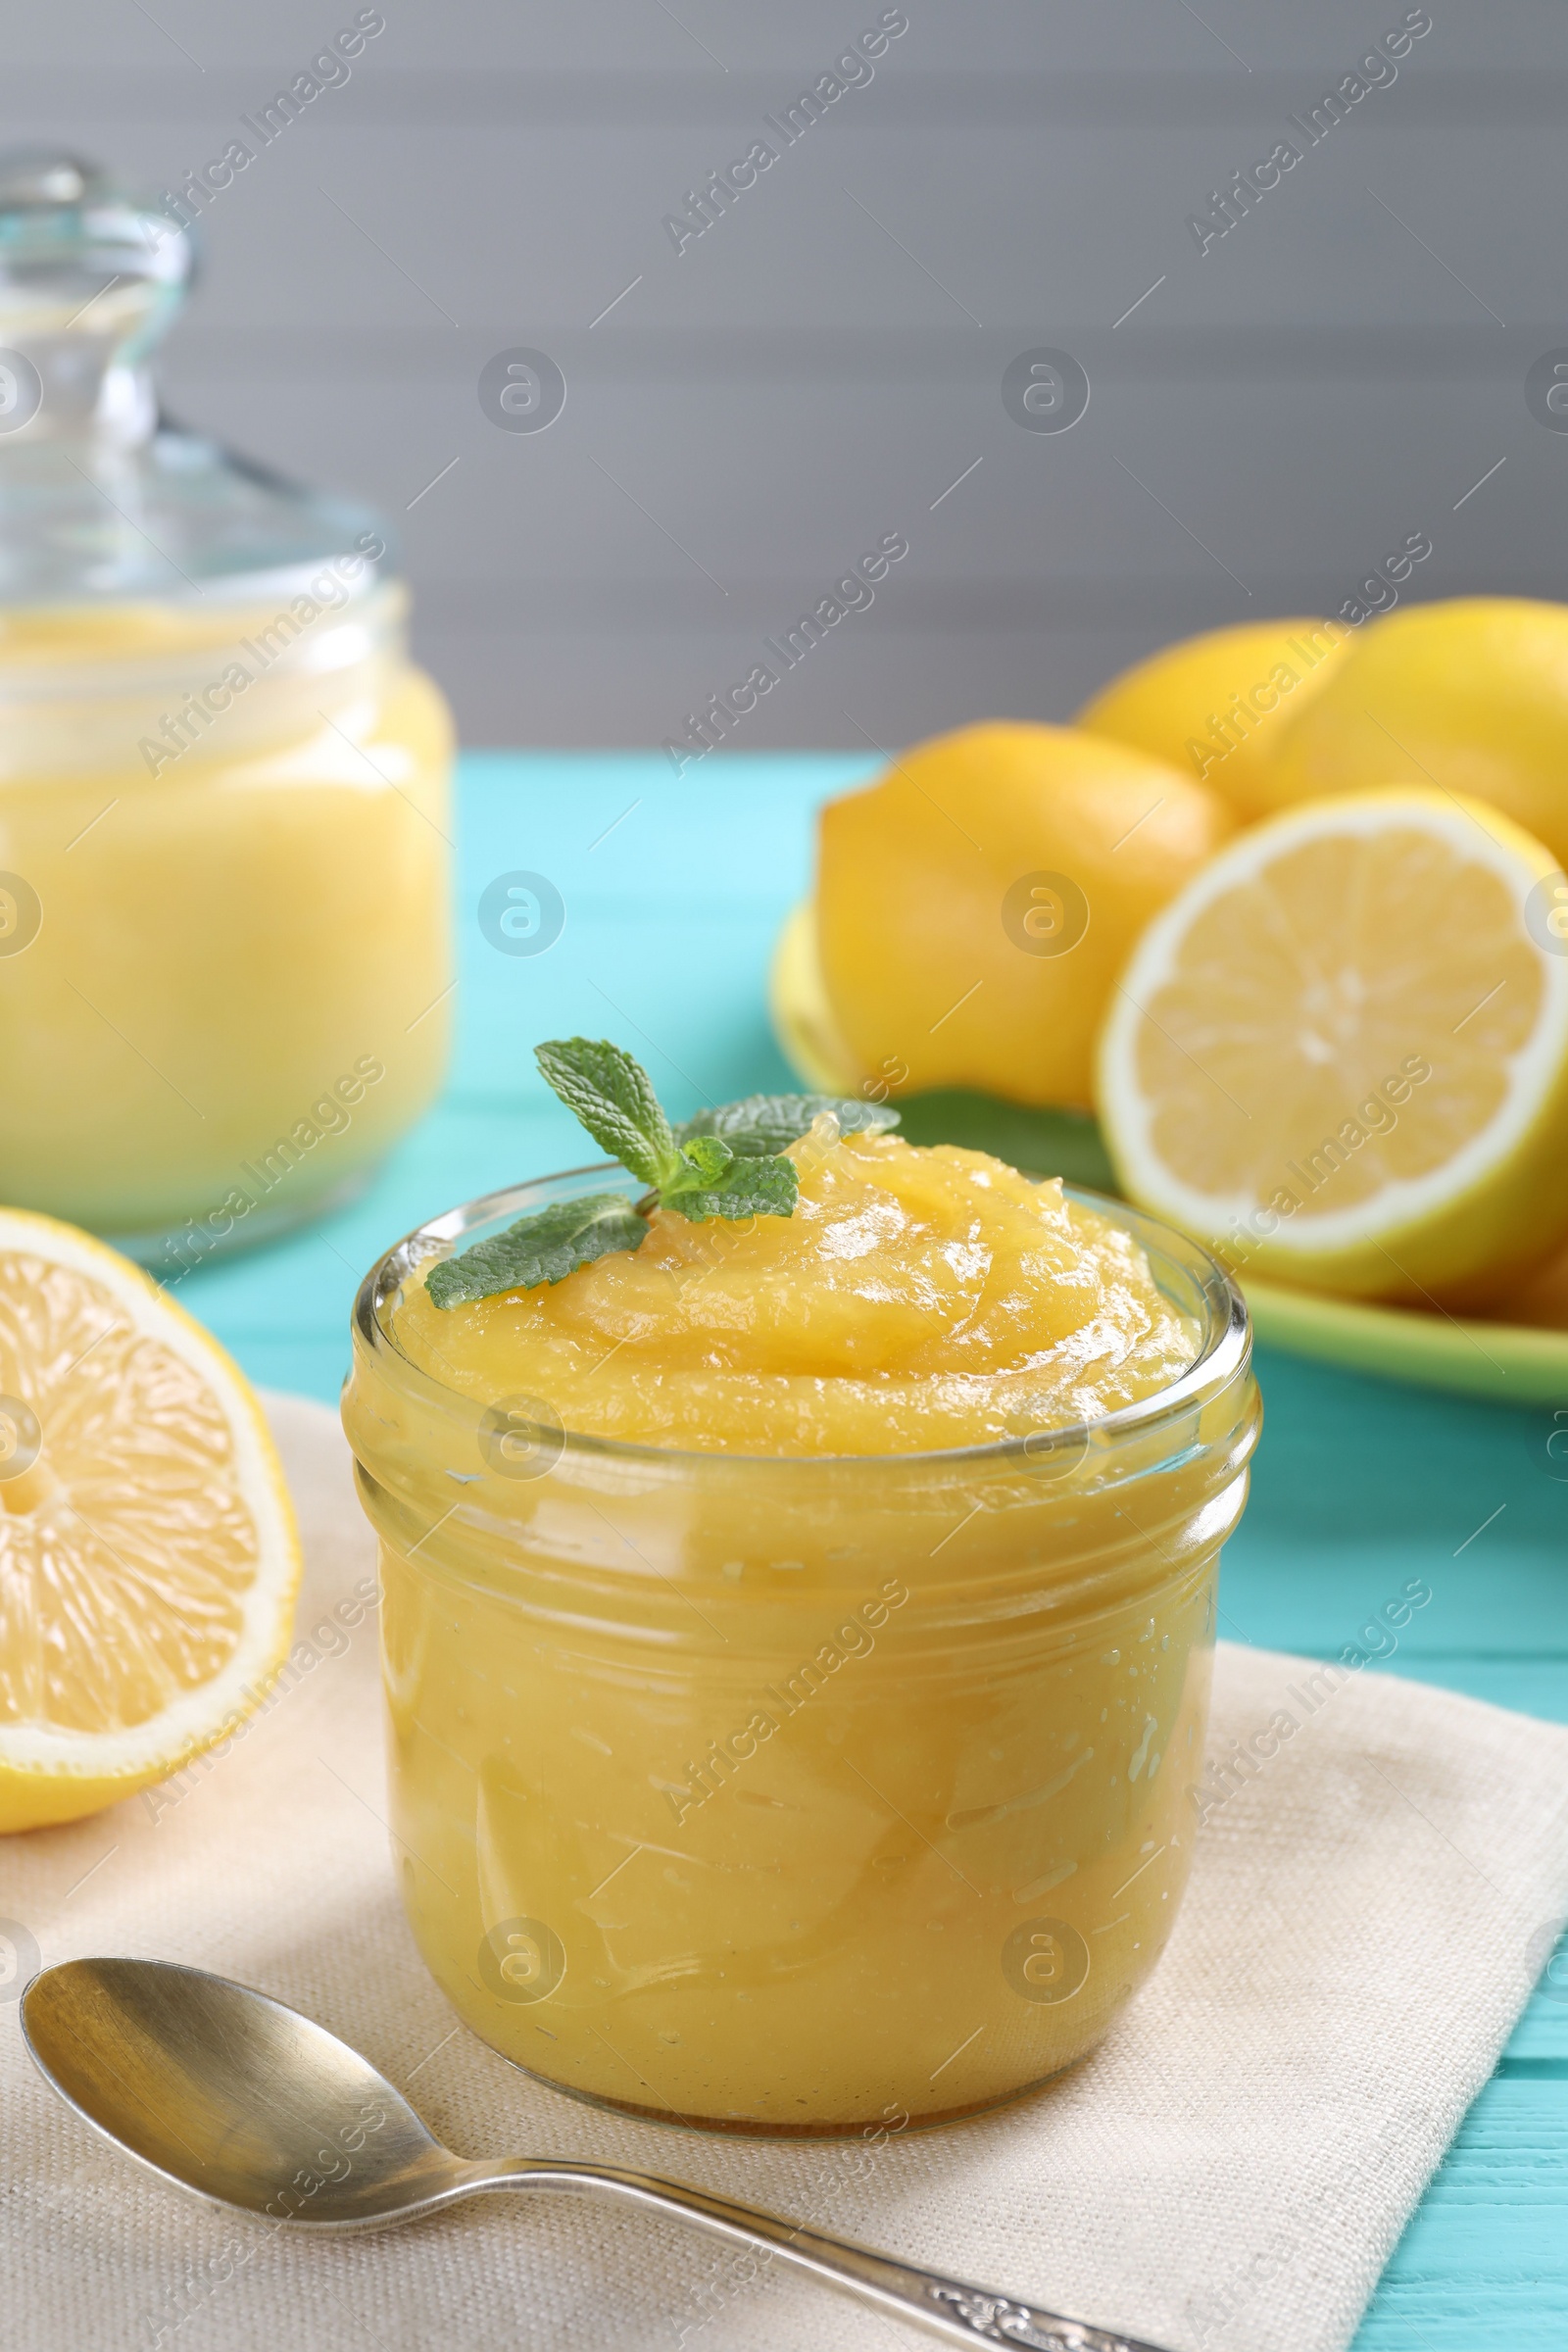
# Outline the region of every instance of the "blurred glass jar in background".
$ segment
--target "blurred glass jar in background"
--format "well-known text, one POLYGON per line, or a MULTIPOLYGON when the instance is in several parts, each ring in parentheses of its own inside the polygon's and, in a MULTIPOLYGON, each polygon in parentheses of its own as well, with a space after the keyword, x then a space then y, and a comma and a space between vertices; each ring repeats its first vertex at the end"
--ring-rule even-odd
POLYGON ((65 157, 0 158, 0 1199, 92 1227, 168 1274, 297 1223, 351 1196, 438 1090, 448 1046, 450 720, 442 696, 406 658, 407 596, 373 514, 303 491, 159 418, 146 358, 180 301, 193 259, 185 231, 65 157))

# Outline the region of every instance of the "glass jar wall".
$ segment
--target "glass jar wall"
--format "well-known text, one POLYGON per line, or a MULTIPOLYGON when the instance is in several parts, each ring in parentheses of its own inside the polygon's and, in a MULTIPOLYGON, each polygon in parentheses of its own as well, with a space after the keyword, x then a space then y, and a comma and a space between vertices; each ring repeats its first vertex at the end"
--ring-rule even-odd
POLYGON ((395 1343, 400 1287, 429 1256, 607 1178, 595 1170, 476 1202, 410 1238, 363 1286, 344 1410, 366 1506, 380 1538, 393 1828, 409 1916, 426 1961, 461 2016, 507 2056, 563 2087, 616 2107, 719 2130, 773 2134, 855 2132, 895 2114, 925 2123, 973 2113, 1054 2076, 1096 2045, 1159 1955, 1186 1882, 1207 1707, 1217 1550, 1241 1512, 1258 1418, 1243 1306, 1203 1252, 1119 1204, 1095 1203, 1129 1225, 1200 1335, 1198 1362, 1172 1387, 1097 1424, 962 1452, 867 1458, 702 1455, 572 1437, 526 1396, 480 1406, 415 1369, 395 1343))
POLYGON ((451 725, 439 692, 407 659, 406 599, 383 529, 366 510, 303 492, 159 419, 145 363, 189 274, 190 239, 172 222, 130 202, 70 158, 0 160, 0 1198, 88 1225, 172 1275, 221 1249, 300 1221, 352 1192, 438 1089, 447 1053, 451 725))

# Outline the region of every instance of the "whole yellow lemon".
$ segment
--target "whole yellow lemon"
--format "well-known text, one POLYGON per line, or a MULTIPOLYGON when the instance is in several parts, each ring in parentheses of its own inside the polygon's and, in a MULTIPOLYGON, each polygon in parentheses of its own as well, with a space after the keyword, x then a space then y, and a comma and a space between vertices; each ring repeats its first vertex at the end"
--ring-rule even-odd
POLYGON ((1162 761, 1077 730, 1019 722, 987 722, 933 739, 907 752, 871 785, 829 804, 821 813, 815 913, 821 975, 833 1026, 858 1081, 895 1093, 960 1085, 1031 1104, 1091 1105, 1095 1040, 1118 974, 1143 927, 1233 830, 1234 817, 1221 796, 1162 761))
POLYGON ((1367 624, 1349 643, 1322 689, 1288 714, 1258 774, 1261 796, 1270 811, 1311 798, 1391 784, 1431 785, 1490 802, 1546 846, 1560 863, 1568 863, 1568 607, 1553 603, 1478 596, 1415 606, 1367 624))
POLYGON ((1341 622, 1297 618, 1245 623, 1201 634, 1173 644, 1120 673, 1092 697, 1075 717, 1075 726, 1144 751, 1219 791, 1244 821, 1266 812, 1274 806, 1261 779, 1274 741, 1289 720, 1324 687, 1348 649, 1349 633, 1341 622))

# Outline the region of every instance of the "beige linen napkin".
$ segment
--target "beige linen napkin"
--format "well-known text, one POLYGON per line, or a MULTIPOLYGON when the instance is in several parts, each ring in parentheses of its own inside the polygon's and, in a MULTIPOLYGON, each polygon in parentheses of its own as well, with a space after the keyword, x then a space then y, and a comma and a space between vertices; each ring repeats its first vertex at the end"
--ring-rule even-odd
MULTIPOLYGON (((1104 2049, 1054 2089, 975 2123, 884 2145, 733 2143, 613 2118, 530 2082, 457 2025, 416 1956, 400 1917, 383 1819, 374 1608, 359 1618, 374 1560, 335 1419, 321 1407, 280 1396, 270 1404, 302 1517, 309 1560, 296 1686, 220 1757, 157 1793, 70 1828, 0 1840, 0 1909, 25 1961, 112 1951, 180 1959, 251 1982, 302 2008, 368 2053, 460 2152, 549 2152, 675 2173, 964 2277, 1191 2352, 1327 2352, 1346 2343, 1399 2230, 1527 1997, 1545 1935, 1568 1906, 1568 1733, 1434 1690, 1365 1674, 1318 1676, 1298 1659, 1222 1646, 1211 1755, 1250 1754, 1205 1827, 1190 1890, 1167 1956, 1104 2049), (1265 1731, 1282 1708, 1299 1728, 1265 1731)), ((498 2348, 827 2352, 930 2340, 783 2269, 731 2254, 687 2229, 575 2199, 496 2196, 384 2234, 307 2240, 230 2221, 146 2176, 80 2125, 33 2072, 16 2029, 15 1980, 0 1989, 0 2262, 7 2339, 30 2352, 274 2352, 498 2348)))

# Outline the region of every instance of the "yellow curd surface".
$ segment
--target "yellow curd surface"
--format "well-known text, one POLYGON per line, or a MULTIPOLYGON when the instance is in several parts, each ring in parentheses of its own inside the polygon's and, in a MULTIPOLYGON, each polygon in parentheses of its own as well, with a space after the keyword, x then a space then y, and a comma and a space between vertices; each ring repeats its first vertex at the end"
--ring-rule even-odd
POLYGON ((657 1210, 642 1249, 604 1257, 561 1283, 441 1311, 416 1287, 397 1319, 399 1344, 424 1371, 487 1404, 520 1389, 538 1395, 564 1429, 620 1441, 760 1454, 893 1454, 975 1446, 1105 1415, 1167 1385, 1194 1359, 1195 1330, 1155 1286, 1146 1257, 1124 1227, 983 1153, 954 1147, 918 1148, 893 1135, 792 1146, 803 1183, 794 1216, 698 1223, 657 1210))
POLYGON ((0 630, 0 1197, 123 1238, 181 1232, 192 1264, 243 1226, 291 1221, 374 1160, 433 1097, 445 1062, 449 951, 446 895, 450 724, 440 694, 367 623, 362 659, 321 664, 329 633, 354 615, 203 611, 132 607, 6 616, 0 630), (252 674, 247 688, 227 676, 236 661, 252 674))
POLYGON ((1127 1226, 977 1153, 815 1135, 795 1147, 803 1188, 796 1216, 723 1228, 657 1213, 648 1242, 541 1290, 440 1312, 412 1274, 357 1342, 344 1415, 380 1539, 393 1821, 409 1917, 426 1960, 463 2018, 511 2058, 577 2093, 657 2116, 744 2132, 873 2132, 973 2112, 1055 2074, 1096 2044, 1162 1948, 1187 1876, 1206 1713, 1217 1548, 1241 1511, 1257 1409, 1243 1348, 1174 1403, 1108 1429, 1103 1416, 1168 1391, 1216 1330, 1212 1297, 1168 1298, 1127 1226), (1004 1444, 1088 1419, 1087 1437, 1004 1444))

